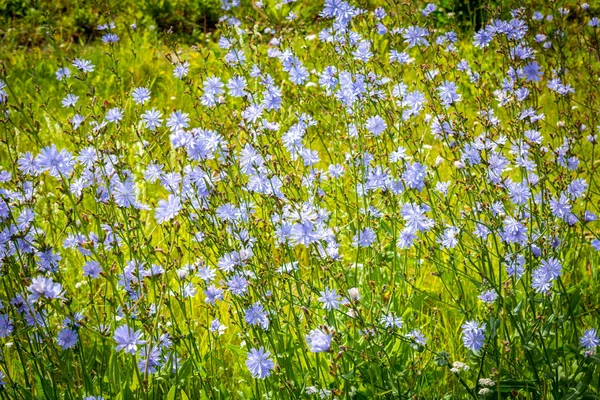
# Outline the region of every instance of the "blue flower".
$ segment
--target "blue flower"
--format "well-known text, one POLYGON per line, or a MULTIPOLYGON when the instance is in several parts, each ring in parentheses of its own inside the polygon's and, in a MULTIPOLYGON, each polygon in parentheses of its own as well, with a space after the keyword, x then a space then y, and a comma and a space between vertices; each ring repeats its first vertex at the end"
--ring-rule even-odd
POLYGON ((264 329, 268 329, 269 323, 268 317, 268 313, 265 311, 263 306, 259 302, 255 302, 251 307, 249 307, 246 311, 244 319, 247 324, 254 325, 259 325, 264 329))
POLYGON ((598 336, 597 330, 592 328, 592 329, 585 330, 584 333, 580 339, 580 343, 582 347, 583 347, 587 350, 592 351, 600 344, 600 340, 598 336))
POLYGON ((538 268, 532 272, 531 283, 532 288, 538 293, 547 293, 553 286, 553 279, 551 275, 543 268, 538 268))
POLYGON ((70 77, 71 73, 71 71, 69 68, 65 67, 61 68, 59 68, 56 72, 56 79, 59 80, 65 80, 70 77))
POLYGON ((150 100, 150 90, 144 87, 137 87, 139 88, 135 88, 132 92, 131 95, 136 104, 143 104, 150 100))
POLYGON ((167 200, 159 200, 158 205, 155 211, 155 218, 158 223, 161 224, 170 220, 176 217, 182 208, 181 202, 179 196, 172 194, 170 194, 167 200))
POLYGON ((72 63, 72 65, 81 71, 85 73, 93 72, 94 70, 94 65, 88 60, 80 59, 76 58, 72 63))
POLYGON ((365 127, 375 136, 379 136, 385 131, 387 127, 386 123, 384 119, 377 115, 378 116, 373 116, 367 119, 365 127))
POLYGON ((460 233, 460 229, 453 226, 450 226, 444 230, 442 236, 438 239, 438 243, 440 243, 443 248, 453 248, 459 243, 458 234, 460 233))
POLYGON ((430 207, 426 205, 419 205, 415 203, 405 203, 402 207, 400 212, 403 218, 406 222, 406 228, 414 232, 421 232, 426 231, 432 228, 435 222, 424 214, 429 211, 430 211, 430 207))
POLYGON ((247 355, 246 365, 253 377, 256 378, 263 379, 269 376, 274 367, 274 362, 269 358, 270 354, 267 350, 266 352, 262 346, 258 349, 254 348, 249 351, 247 355))
POLYGON ((479 31, 475 33, 473 43, 474 46, 480 48, 484 48, 488 46, 491 42, 493 38, 493 34, 489 33, 487 29, 480 29, 479 31))
POLYGON ((117 344, 116 349, 118 351, 124 350, 125 352, 133 355, 136 353, 138 345, 141 345, 146 343, 143 339, 143 332, 140 330, 136 331, 132 328, 126 325, 122 325, 115 330, 113 338, 117 344))
POLYGON ((239 275, 235 275, 226 282, 229 289, 233 295, 238 295, 243 296, 247 291, 248 285, 248 281, 243 276, 239 275))
POLYGON ((316 329, 309 332, 309 333, 305 338, 310 348, 310 351, 316 353, 329 351, 331 345, 332 335, 324 332, 320 329, 316 329))
POLYGON ((217 287, 213 285, 210 285, 205 291, 205 302, 211 304, 211 305, 215 305, 216 301, 223 300, 223 289, 217 287))
POLYGON ((31 295, 28 297, 28 301, 34 302, 40 298, 40 297, 44 297, 48 299, 53 299, 62 298, 64 293, 63 288, 61 284, 53 281, 51 278, 47 278, 42 276, 37 277, 32 279, 32 282, 27 288, 31 295))
POLYGON ((530 63, 523 67, 523 72, 525 76, 527 81, 532 82, 539 82, 541 79, 543 75, 541 68, 537 62, 534 61, 530 63))
POLYGON ((358 45, 356 50, 352 53, 355 59, 359 60, 360 61, 367 62, 373 55, 373 54, 370 49, 371 43, 367 40, 362 40, 358 45))
POLYGON ((124 110, 118 107, 115 107, 108 110, 105 117, 106 121, 111 122, 117 124, 123 118, 124 114, 124 110))
POLYGON ((36 157, 35 162, 38 172, 48 171, 51 176, 58 178, 62 175, 66 177, 70 176, 75 163, 71 154, 67 150, 63 149, 59 152, 53 143, 52 145, 41 150, 40 154, 36 157))
POLYGON ((59 332, 57 338, 57 342, 61 347, 64 350, 72 348, 77 344, 78 340, 78 335, 76 331, 72 329, 66 328, 59 332))
POLYGON ((485 303, 493 303, 498 297, 498 295, 495 290, 491 289, 481 293, 478 297, 479 299, 485 303))
POLYGON ((444 81, 437 89, 441 102, 444 106, 448 107, 456 102, 460 101, 462 97, 461 95, 457 93, 457 86, 455 82, 444 81))
POLYGON ((63 107, 67 108, 70 107, 74 107, 76 104, 79 98, 80 97, 73 94, 68 94, 64 99, 63 97, 62 103, 63 107))
POLYGON ((397 317, 392 313, 389 313, 382 315, 379 322, 387 329, 401 329, 403 326, 403 321, 401 317, 397 317))
POLYGON ((176 78, 181 79, 187 75, 189 70, 189 62, 186 61, 182 63, 177 63, 174 69, 173 73, 176 78))
POLYGON ((140 355, 137 362, 138 369, 145 374, 150 374, 155 373, 162 364, 160 360, 160 349, 156 346, 145 346, 141 348, 140 355))
POLYGON ((500 233, 500 235, 505 242, 510 243, 516 243, 524 245, 527 240, 527 227, 515 218, 508 216, 504 221, 503 225, 503 229, 500 233))
POLYGON ((405 182, 408 187, 416 189, 420 192, 424 187, 424 181, 426 174, 427 167, 417 162, 413 164, 408 164, 402 176, 405 182))
POLYGON ((5 338, 11 335, 12 332, 14 327, 13 328, 13 323, 12 321, 7 314, 0 314, 0 338, 5 338))
POLYGON ((471 350, 476 351, 480 350, 483 346, 485 342, 484 330, 487 324, 474 321, 468 321, 462 325, 463 344, 466 348, 471 350))
POLYGON ((407 334, 407 336, 411 339, 418 345, 424 346, 427 342, 427 338, 424 336, 420 330, 414 330, 407 334))
POLYGON ((155 109, 151 109, 153 110, 148 110, 144 112, 141 116, 143 122, 145 127, 153 131, 158 127, 162 126, 162 113, 155 109))
POLYGON ((107 44, 109 44, 116 43, 118 40, 119 42, 119 37, 114 33, 108 33, 102 36, 102 41, 107 44))
POLYGON ((356 234, 353 239, 353 245, 361 247, 370 247, 374 243, 376 239, 376 235, 375 231, 371 228, 366 228, 356 234))
POLYGON ((410 48, 420 45, 428 46, 429 42, 427 41, 428 31, 426 28, 422 28, 417 26, 410 26, 405 29, 403 36, 406 44, 407 42, 410 48))
POLYGON ((244 77, 238 76, 233 76, 228 82, 227 86, 229 93, 232 97, 243 97, 247 94, 245 90, 246 86, 246 81, 244 77))
POLYGON ((331 290, 326 287, 325 290, 320 292, 321 297, 317 298, 322 304, 322 308, 330 311, 331 310, 338 309, 340 304, 340 299, 336 292, 335 288, 331 289, 331 290))

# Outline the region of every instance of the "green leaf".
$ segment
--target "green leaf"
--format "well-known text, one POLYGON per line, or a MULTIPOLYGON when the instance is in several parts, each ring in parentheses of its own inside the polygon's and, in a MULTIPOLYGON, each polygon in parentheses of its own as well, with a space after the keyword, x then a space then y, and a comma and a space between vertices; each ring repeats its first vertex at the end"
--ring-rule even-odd
POLYGON ((166 397, 166 400, 173 400, 175 399, 176 387, 177 386, 172 386, 169 391, 166 397))

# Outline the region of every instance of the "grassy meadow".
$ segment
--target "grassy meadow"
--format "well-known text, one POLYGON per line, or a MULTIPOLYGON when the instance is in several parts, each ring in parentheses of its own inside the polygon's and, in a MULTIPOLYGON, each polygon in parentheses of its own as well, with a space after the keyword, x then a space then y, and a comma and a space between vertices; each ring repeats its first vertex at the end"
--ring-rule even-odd
POLYGON ((595 153, 600 124, 600 8, 592 2, 496 2, 292 1, 236 2, 130 1, 0 2, 2 54, 0 58, 0 399, 388 399, 600 399, 600 269, 599 189, 595 153))

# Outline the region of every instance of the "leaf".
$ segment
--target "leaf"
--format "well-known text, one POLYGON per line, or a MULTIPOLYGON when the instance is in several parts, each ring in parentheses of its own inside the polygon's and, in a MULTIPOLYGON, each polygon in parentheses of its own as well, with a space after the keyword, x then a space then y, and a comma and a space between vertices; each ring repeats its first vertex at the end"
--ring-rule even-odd
POLYGON ((179 379, 184 380, 185 380, 191 375, 192 369, 192 360, 190 357, 189 359, 185 361, 179 369, 178 371, 178 375, 179 379))
POLYGON ((168 393, 166 397, 166 400, 173 400, 175 399, 176 387, 177 386, 172 386, 168 393))
POLYGON ((539 393, 538 389, 536 385, 533 381, 520 380, 510 379, 506 379, 501 381, 495 391, 506 392, 510 392, 513 390, 525 390, 531 392, 539 393))
POLYGON ((523 300, 521 299, 517 305, 512 311, 512 314, 516 316, 520 314, 523 306, 523 300))

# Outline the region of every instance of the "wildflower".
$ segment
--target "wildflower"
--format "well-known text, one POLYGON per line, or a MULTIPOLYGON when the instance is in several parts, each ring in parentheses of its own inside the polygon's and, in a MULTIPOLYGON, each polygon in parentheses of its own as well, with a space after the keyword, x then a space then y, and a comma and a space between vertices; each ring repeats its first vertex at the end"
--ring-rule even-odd
POLYGON ((356 302, 360 300, 361 298, 360 293, 358 288, 353 287, 348 290, 349 298, 351 301, 356 302))
POLYGON ((219 335, 219 336, 224 334, 226 329, 226 326, 220 323, 219 319, 214 319, 211 323, 209 328, 211 332, 216 333, 219 335))
POLYGON ((79 98, 80 97, 73 94, 68 94, 62 101, 62 105, 66 108, 75 106, 79 98))
POLYGON ((153 131, 158 127, 162 126, 162 113, 153 108, 152 110, 148 110, 144 112, 141 116, 143 122, 145 127, 153 131))
POLYGON ((390 329, 401 329, 403 326, 403 321, 401 317, 394 316, 392 313, 388 313, 381 316, 380 320, 380 324, 382 324, 385 328, 390 329))
POLYGON ((600 344, 600 340, 598 336, 597 330, 592 328, 585 330, 583 335, 580 339, 580 343, 582 347, 589 351, 593 351, 600 344))
POLYGON ((456 362, 453 362, 451 370, 452 373, 457 374, 461 372, 462 371, 467 371, 471 368, 468 365, 459 361, 454 361, 456 362))
POLYGON ((143 340, 143 332, 140 330, 134 331, 134 329, 126 325, 122 325, 115 330, 113 338, 117 344, 116 349, 118 351, 124 350, 125 352, 133 355, 136 353, 138 344, 139 345, 147 343, 143 340))
POLYGON ((507 261, 506 271, 509 276, 513 276, 517 279, 521 278, 525 271, 524 267, 525 259, 522 255, 518 255, 515 259, 507 261))
POLYGON ((321 298, 320 296, 318 300, 323 304, 321 307, 329 311, 339 308, 340 300, 335 288, 330 290, 326 287, 324 291, 320 292, 321 298))
POLYGON ((75 130, 77 130, 82 123, 84 122, 84 117, 78 113, 71 118, 72 129, 75 130))
POLYGON ((306 339, 308 346, 309 344, 310 351, 317 353, 321 352, 325 352, 329 351, 331 345, 332 335, 324 332, 320 329, 316 329, 309 332, 305 339, 306 339))
POLYGON ((406 29, 403 35, 406 44, 407 42, 410 48, 421 45, 428 46, 429 42, 427 41, 428 31, 426 28, 422 28, 417 26, 410 26, 406 29))
POLYGON ((139 370, 143 373, 147 374, 151 374, 156 372, 157 368, 161 366, 160 357, 160 349, 156 346, 145 346, 141 348, 139 357, 137 361, 137 365, 139 370))
POLYGON ((437 6, 433 3, 428 3, 424 9, 422 10, 421 11, 422 15, 426 17, 428 16, 437 9, 437 6))
POLYGON ((366 128, 376 137, 381 135, 385 130, 387 126, 384 119, 379 116, 373 116, 366 120, 366 128))
POLYGON ((553 283, 552 284, 553 279, 547 272, 544 268, 538 268, 532 272, 532 280, 531 285, 534 290, 539 293, 545 293, 549 291, 552 287, 553 283))
POLYGON ((9 318, 9 315, 5 314, 0 314, 0 338, 5 338, 11 335, 12 332, 14 327, 13 325, 13 321, 9 318))
POLYGON ((189 127, 189 119, 188 114, 180 111, 175 111, 169 115, 169 117, 167 120, 166 126, 173 132, 184 129, 189 127))
POLYGON ((117 124, 123 118, 124 114, 124 110, 118 107, 115 107, 108 110, 105 117, 106 121, 111 122, 117 124))
POLYGON ((59 68, 56 72, 56 79, 59 80, 65 80, 70 77, 71 73, 71 71, 69 68, 65 67, 61 68, 59 68))
POLYGON ((243 276, 239 275, 235 275, 226 282, 229 289, 233 295, 243 295, 247 292, 248 282, 243 276))
POLYGON ((353 53, 354 58, 361 61, 366 62, 373 56, 373 54, 370 49, 371 43, 367 40, 363 40, 358 44, 357 48, 353 53))
POLYGON ((81 59, 75 58, 72 64, 75 68, 76 68, 85 73, 93 72, 95 66, 88 60, 81 59))
POLYGON ((68 177, 73 170, 74 162, 72 155, 67 150, 63 149, 59 152, 54 144, 44 148, 36 158, 35 163, 38 172, 48 171, 51 176, 58 178, 62 175, 68 177))
POLYGON ((420 330, 414 330, 407 334, 407 335, 410 339, 414 341, 415 345, 421 346, 425 346, 427 342, 427 338, 424 336, 420 330))
POLYGON ((430 207, 426 205, 419 205, 415 203, 405 203, 402 207, 400 212, 403 218, 406 222, 406 227, 409 231, 414 232, 421 232, 426 231, 430 229, 434 226, 434 221, 425 215, 426 212, 430 211, 430 207))
POLYGON ((114 33, 108 33, 104 35, 101 37, 103 43, 107 44, 111 44, 115 43, 119 41, 119 37, 114 33))
POLYGON ((551 279, 555 279, 562 275, 562 266, 560 262, 555 258, 549 258, 551 259, 541 261, 541 268, 551 279))
POLYGON ((537 62, 533 61, 525 66, 524 68, 523 66, 523 72, 525 75, 527 81, 534 82, 539 82, 543 75, 543 71, 542 73, 541 68, 537 62))
POLYGON ((448 107, 456 102, 460 101, 462 97, 461 95, 457 93, 457 85, 453 82, 446 81, 437 88, 438 92, 441 102, 444 106, 448 107))
POLYGON ((223 289, 219 288, 215 286, 211 285, 205 291, 205 302, 211 304, 211 305, 215 305, 216 301, 223 300, 223 289))
POLYGON ((479 385, 482 386, 487 387, 491 387, 495 386, 496 383, 491 379, 489 378, 483 378, 479 379, 479 385))
POLYGON ((269 323, 268 317, 268 313, 265 311, 263 306, 258 302, 247 308, 246 313, 244 318, 245 322, 251 325, 259 325, 264 329, 268 329, 269 323))
POLYGON ((478 297, 479 299, 485 303, 493 303, 498 297, 498 295, 495 290, 491 289, 481 293, 478 297))
POLYGON ((408 164, 402 176, 405 182, 408 187, 416 189, 420 192, 424 187, 424 181, 426 174, 427 167, 417 162, 413 164, 408 164))
POLYGON ((55 282, 50 278, 46 278, 42 276, 37 276, 39 277, 33 278, 32 282, 27 288, 30 293, 28 300, 34 302, 41 297, 49 299, 54 299, 61 298, 64 293, 62 285, 59 283, 55 282))
POLYGON ((170 194, 167 200, 159 200, 158 205, 155 211, 155 215, 156 221, 160 224, 169 221, 174 218, 178 215, 182 208, 181 202, 179 196, 172 194, 170 194))
POLYGON ((486 325, 485 323, 481 323, 474 321, 468 321, 462 325, 463 342, 465 347, 473 351, 477 351, 481 349, 485 341, 484 328, 485 330, 486 325))
POLYGON ((261 347, 258 349, 255 348, 250 350, 247 355, 246 365, 253 377, 256 378, 263 379, 269 376, 274 367, 274 363, 269 357, 271 352, 265 351, 263 347, 261 347))
MULTIPOLYGON (((410 64, 410 63, 415 60, 411 58, 408 53, 404 52, 400 52, 395 50, 390 50, 389 59, 390 64, 394 63, 405 64, 410 64)), ((401 96, 402 91, 395 90, 396 95, 394 96, 397 97, 403 97, 403 93, 401 96)))
POLYGON ((370 247, 374 243, 376 239, 376 235, 375 231, 371 228, 365 228, 358 233, 354 236, 353 241, 354 245, 360 247, 370 247))
POLYGON ((91 260, 86 262, 83 267, 83 276, 89 277, 93 279, 97 279, 102 271, 100 264, 96 261, 91 260))
POLYGON ((443 248, 455 248, 459 241, 458 236, 459 232, 460 234, 460 229, 452 226, 445 229, 442 235, 438 240, 438 244, 439 242, 443 248))
POLYGON ((78 340, 78 335, 76 331, 72 329, 66 328, 59 332, 57 338, 57 342, 61 347, 64 350, 72 348, 77 344, 78 340))
POLYGON ((488 47, 493 38, 493 35, 489 33, 486 29, 480 29, 479 31, 475 33, 473 43, 474 46, 479 48, 483 48, 488 47))
POLYGON ((233 76, 228 82, 227 86, 229 93, 232 97, 243 97, 247 94, 245 90, 246 86, 246 81, 244 77, 238 76, 233 76))
POLYGON ((135 88, 132 92, 131 95, 133 99, 136 104, 143 104, 150 100, 150 90, 144 87, 137 87, 139 88, 135 88))
POLYGON ((189 64, 186 60, 185 62, 176 64, 173 73, 176 78, 181 79, 187 75, 189 70, 189 64))
POLYGON ((507 217, 504 221, 503 225, 504 229, 500 233, 501 238, 508 243, 517 243, 522 245, 526 243, 527 237, 527 228, 520 222, 516 219, 512 217, 507 217))

